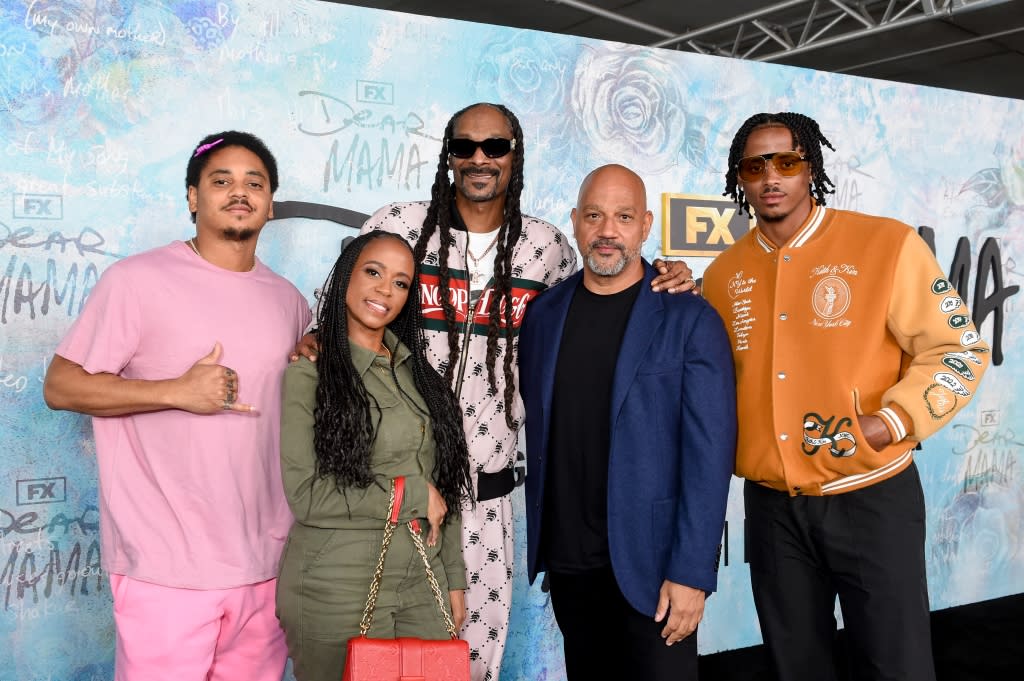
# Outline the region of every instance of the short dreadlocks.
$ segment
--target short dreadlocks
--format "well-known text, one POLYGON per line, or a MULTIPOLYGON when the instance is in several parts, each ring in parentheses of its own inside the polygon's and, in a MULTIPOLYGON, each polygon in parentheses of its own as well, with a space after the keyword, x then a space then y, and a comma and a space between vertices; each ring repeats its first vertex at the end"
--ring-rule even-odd
POLYGON ((751 215, 749 204, 737 180, 737 168, 750 134, 758 128, 777 126, 786 128, 791 132, 793 149, 801 148, 811 167, 811 193, 817 203, 823 207, 826 203, 825 194, 835 193, 834 184, 825 172, 821 147, 822 143, 834 152, 836 150, 822 133, 816 120, 802 114, 790 112, 781 112, 776 114, 763 113, 755 114, 745 121, 733 139, 728 158, 728 167, 725 174, 726 186, 723 196, 727 196, 740 205, 740 211, 751 215))

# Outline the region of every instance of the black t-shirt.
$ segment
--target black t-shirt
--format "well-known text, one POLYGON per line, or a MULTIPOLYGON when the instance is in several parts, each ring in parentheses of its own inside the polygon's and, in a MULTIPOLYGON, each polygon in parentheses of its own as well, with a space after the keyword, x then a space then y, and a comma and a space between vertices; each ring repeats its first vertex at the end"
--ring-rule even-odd
POLYGON ((548 461, 546 466, 545 497, 542 524, 542 547, 547 568, 556 572, 575 573, 610 565, 607 525, 607 485, 610 436, 609 422, 613 379, 623 335, 642 282, 612 295, 597 295, 586 289, 581 281, 570 304, 559 349, 553 389, 548 461))

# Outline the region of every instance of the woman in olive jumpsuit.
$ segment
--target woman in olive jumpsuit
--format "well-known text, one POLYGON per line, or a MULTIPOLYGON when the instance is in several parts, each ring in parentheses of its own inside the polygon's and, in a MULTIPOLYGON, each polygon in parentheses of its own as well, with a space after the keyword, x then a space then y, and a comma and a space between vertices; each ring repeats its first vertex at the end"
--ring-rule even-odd
MULTIPOLYGON (((357 635, 373 572, 379 557, 393 478, 406 478, 399 522, 421 519, 427 554, 458 629, 465 614, 463 595, 466 584, 458 515, 461 499, 471 497, 468 457, 459 409, 450 390, 424 357, 418 270, 407 242, 389 233, 373 232, 356 238, 341 254, 328 281, 318 323, 321 350, 315 364, 304 358, 288 367, 284 377, 281 440, 282 474, 286 495, 295 518, 283 555, 277 594, 277 608, 298 681, 340 681, 344 669, 347 639, 357 635)), ((384 638, 404 636, 440 639, 449 637, 408 531, 395 531, 387 557, 369 637, 384 638)))

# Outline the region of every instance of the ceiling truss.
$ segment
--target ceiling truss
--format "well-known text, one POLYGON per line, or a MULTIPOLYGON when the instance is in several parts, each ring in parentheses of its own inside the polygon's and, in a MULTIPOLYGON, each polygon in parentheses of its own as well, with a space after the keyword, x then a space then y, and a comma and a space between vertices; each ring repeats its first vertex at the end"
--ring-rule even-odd
MULTIPOLYGON (((706 26, 681 33, 643 22, 580 0, 547 0, 558 4, 562 4, 661 36, 650 46, 693 50, 697 53, 770 62, 856 40, 863 37, 924 22, 947 18, 958 14, 1008 2, 1001 0, 787 0, 706 26)), ((1020 27, 976 39, 994 38, 1024 29, 1020 27)), ((931 47, 928 52, 958 46, 959 42, 931 47)))

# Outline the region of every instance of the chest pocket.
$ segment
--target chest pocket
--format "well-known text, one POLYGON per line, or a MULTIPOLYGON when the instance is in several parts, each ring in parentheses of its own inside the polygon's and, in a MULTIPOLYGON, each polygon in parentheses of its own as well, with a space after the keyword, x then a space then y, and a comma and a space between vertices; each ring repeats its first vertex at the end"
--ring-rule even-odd
POLYGON ((374 411, 374 403, 379 411, 392 410, 401 405, 401 398, 391 390, 384 388, 379 389, 374 390, 370 399, 371 411, 374 411))
POLYGON ((666 378, 670 376, 681 376, 685 365, 682 360, 664 363, 646 362, 639 367, 637 373, 643 376, 653 376, 664 375, 666 378))
POLYGON ((407 466, 410 459, 420 454, 424 444, 425 432, 429 424, 428 418, 415 405, 415 391, 409 396, 401 395, 390 376, 373 367, 378 379, 375 385, 368 386, 377 402, 377 409, 371 408, 371 412, 378 421, 373 454, 374 465, 387 469, 394 467, 403 468, 407 466))

